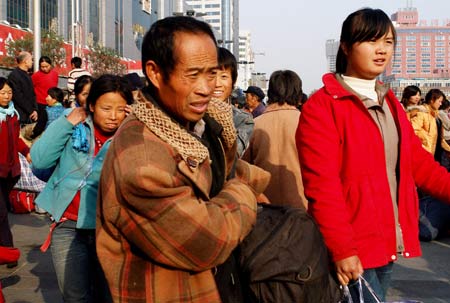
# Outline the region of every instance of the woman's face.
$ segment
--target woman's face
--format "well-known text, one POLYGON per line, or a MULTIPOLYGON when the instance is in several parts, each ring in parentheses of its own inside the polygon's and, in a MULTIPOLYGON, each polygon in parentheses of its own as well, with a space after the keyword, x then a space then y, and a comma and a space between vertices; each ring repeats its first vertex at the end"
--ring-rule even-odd
POLYGON ((125 99, 117 92, 109 92, 100 96, 97 100, 96 104, 90 107, 90 111, 92 112, 94 125, 98 128, 103 132, 107 134, 114 133, 120 125, 124 119, 126 115, 125 108, 127 104, 125 99))
POLYGON ((431 101, 430 104, 431 108, 435 110, 438 110, 442 103, 443 99, 442 95, 441 97, 440 97, 436 99, 431 101))
POLYGON ((232 81, 231 71, 228 67, 228 69, 219 69, 217 72, 216 84, 215 89, 213 95, 216 98, 223 101, 227 99, 231 94, 233 86, 232 81))
POLYGON ((77 95, 76 94, 76 99, 80 107, 85 107, 87 98, 88 97, 91 86, 91 83, 89 83, 84 86, 82 91, 77 95))
POLYGON ((40 71, 47 74, 48 73, 50 72, 52 68, 51 64, 50 64, 46 62, 41 62, 39 66, 40 71))
POLYGON ((420 92, 417 92, 417 94, 413 96, 410 97, 408 101, 409 105, 416 105, 420 102, 421 96, 420 92))
POLYGON ((0 106, 4 108, 8 107, 9 103, 12 99, 12 93, 13 95, 12 88, 7 84, 6 83, 0 91, 0 106))
POLYGON ((369 41, 359 42, 352 45, 351 49, 344 49, 344 52, 347 57, 347 68, 345 74, 347 76, 363 79, 370 80, 374 79, 383 72, 390 61, 394 50, 394 37, 392 32, 391 30, 384 36, 378 39, 373 39, 369 41))

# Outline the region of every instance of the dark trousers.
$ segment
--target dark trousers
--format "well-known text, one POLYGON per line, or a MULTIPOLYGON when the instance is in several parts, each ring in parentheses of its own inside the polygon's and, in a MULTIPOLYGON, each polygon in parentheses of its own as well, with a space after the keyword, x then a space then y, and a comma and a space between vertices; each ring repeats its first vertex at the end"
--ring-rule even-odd
POLYGON ((19 176, 13 177, 9 176, 5 178, 0 178, 0 246, 13 247, 13 239, 8 219, 8 211, 10 207, 9 195, 13 187, 17 182, 19 180, 19 176))
POLYGON ((32 133, 31 138, 34 139, 41 135, 44 130, 48 120, 48 117, 46 109, 46 105, 40 104, 38 102, 37 106, 38 110, 38 119, 36 125, 35 125, 32 133))

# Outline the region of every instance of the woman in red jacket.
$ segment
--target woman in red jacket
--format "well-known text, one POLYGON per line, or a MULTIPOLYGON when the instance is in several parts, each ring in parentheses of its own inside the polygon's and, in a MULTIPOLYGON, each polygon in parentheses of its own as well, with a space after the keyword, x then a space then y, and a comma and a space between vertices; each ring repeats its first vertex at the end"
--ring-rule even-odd
MULTIPOLYGON (((309 98, 303 109, 296 135, 305 193, 309 203, 309 210, 318 223, 336 268, 337 275, 341 284, 348 285, 353 296, 356 287, 352 287, 362 274, 383 302, 390 283, 393 263, 399 254, 405 257, 415 257, 421 254, 418 238, 418 201, 415 185, 444 201, 450 201, 450 176, 422 147, 411 126, 401 105, 387 85, 376 80, 390 62, 394 50, 396 35, 394 27, 388 16, 382 10, 365 8, 350 14, 342 25, 340 44, 336 62, 336 73, 323 75, 324 86, 309 98)), ((364 302, 375 302, 365 287, 363 287, 364 302)))
MULTIPOLYGON (((0 140, 1 144, 0 161, 0 246, 13 247, 13 239, 8 220, 9 195, 13 187, 19 178, 21 169, 18 154, 18 152, 22 153, 30 162, 29 148, 19 136, 20 130, 19 119, 18 114, 14 107, 12 100, 12 89, 5 77, 0 77, 0 140)), ((12 263, 9 265, 15 265, 18 263, 12 263)))

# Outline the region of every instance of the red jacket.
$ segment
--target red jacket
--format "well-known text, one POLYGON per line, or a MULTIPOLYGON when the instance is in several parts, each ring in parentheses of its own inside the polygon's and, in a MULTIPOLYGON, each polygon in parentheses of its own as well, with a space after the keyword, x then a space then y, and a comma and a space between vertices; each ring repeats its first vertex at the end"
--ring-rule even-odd
POLYGON ((25 143, 19 136, 20 131, 20 127, 19 122, 16 116, 11 117, 7 116, 6 120, 0 123, 0 178, 6 178, 10 172, 12 177, 20 175, 21 168, 19 160, 18 151, 25 156, 29 153, 29 147, 25 143))
MULTIPOLYGON (((382 266, 396 259, 396 242, 393 206, 388 182, 383 141, 379 128, 364 105, 357 97, 343 88, 332 73, 323 76, 324 87, 311 96, 303 108, 296 137, 306 197, 309 202, 309 210, 317 222, 334 261, 340 260, 353 255, 358 255, 365 269, 382 266)), ((440 199, 450 202, 450 174, 436 162, 430 154, 423 149, 411 126, 401 105, 390 90, 385 99, 390 108, 396 124, 399 136, 398 181, 398 196, 399 222, 402 229, 405 250, 403 256, 408 257, 420 256, 421 252, 418 237, 418 202, 416 186, 440 199)))
POLYGON ((47 105, 45 98, 46 98, 48 94, 47 92, 49 88, 58 86, 58 73, 52 69, 48 74, 38 71, 32 75, 32 81, 34 86, 34 90, 36 95, 36 100, 38 104, 47 105))

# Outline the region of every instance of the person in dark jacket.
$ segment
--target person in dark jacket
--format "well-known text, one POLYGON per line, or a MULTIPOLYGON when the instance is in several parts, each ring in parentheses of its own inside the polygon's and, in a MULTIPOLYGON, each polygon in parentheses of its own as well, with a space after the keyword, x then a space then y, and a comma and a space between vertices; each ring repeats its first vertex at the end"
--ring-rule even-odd
POLYGON ((21 125, 25 124, 29 124, 37 121, 38 117, 36 97, 32 80, 28 72, 32 67, 33 63, 32 56, 29 52, 20 52, 16 59, 18 66, 9 74, 8 80, 12 88, 14 97, 14 105, 19 115, 21 125))

